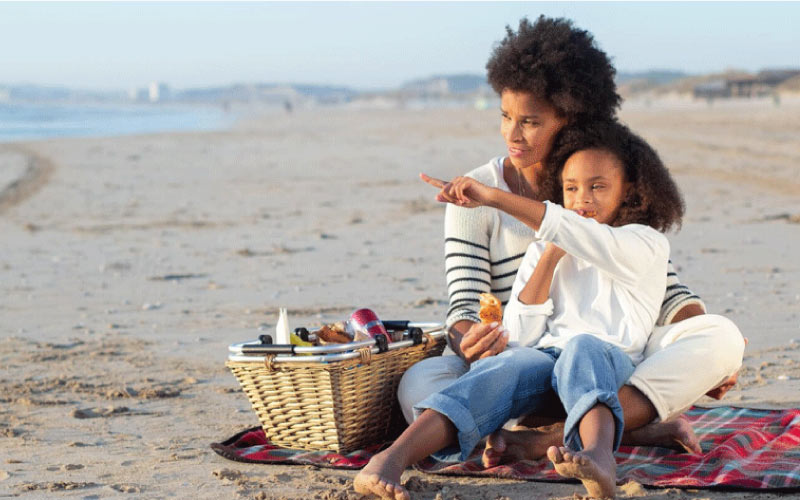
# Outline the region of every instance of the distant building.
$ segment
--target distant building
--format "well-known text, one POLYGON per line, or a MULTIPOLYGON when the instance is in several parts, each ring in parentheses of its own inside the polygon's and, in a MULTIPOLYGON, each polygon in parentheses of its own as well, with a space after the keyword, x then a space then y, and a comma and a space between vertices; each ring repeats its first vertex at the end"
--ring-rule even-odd
POLYGON ((783 82, 800 74, 800 70, 764 70, 755 75, 740 75, 733 77, 721 78, 693 86, 693 97, 706 99, 715 98, 748 98, 768 96, 773 94, 777 86, 783 82))
POLYGON ((155 102, 166 101, 170 99, 170 94, 171 94, 169 86, 163 83, 155 82, 151 82, 148 88, 148 100, 153 103, 155 102))
POLYGON ((730 92, 726 80, 722 79, 716 80, 696 85, 693 90, 693 96, 696 98, 700 98, 704 99, 715 98, 730 97, 730 92))
POLYGON ((782 70, 762 70, 757 75, 758 80, 766 85, 776 86, 790 79, 800 75, 800 69, 784 69, 782 70))
POLYGON ((465 75, 456 75, 434 76, 424 79, 411 81, 404 84, 400 90, 403 95, 428 98, 443 98, 461 95, 469 95, 473 94, 484 95, 491 95, 491 89, 487 84, 485 76, 479 75, 463 74, 465 75))
POLYGON ((747 76, 744 77, 734 78, 726 80, 726 85, 729 91, 729 97, 755 97, 759 95, 764 95, 770 92, 765 92, 763 86, 759 81, 757 77, 747 76))

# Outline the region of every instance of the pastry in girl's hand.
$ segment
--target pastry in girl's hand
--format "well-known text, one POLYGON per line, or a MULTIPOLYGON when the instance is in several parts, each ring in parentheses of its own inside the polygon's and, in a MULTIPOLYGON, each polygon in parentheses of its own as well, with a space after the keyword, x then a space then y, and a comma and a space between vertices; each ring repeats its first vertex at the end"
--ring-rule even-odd
POLYGON ((493 322, 502 322, 502 305, 499 299, 490 293, 480 293, 480 305, 479 316, 482 324, 489 324, 493 322))

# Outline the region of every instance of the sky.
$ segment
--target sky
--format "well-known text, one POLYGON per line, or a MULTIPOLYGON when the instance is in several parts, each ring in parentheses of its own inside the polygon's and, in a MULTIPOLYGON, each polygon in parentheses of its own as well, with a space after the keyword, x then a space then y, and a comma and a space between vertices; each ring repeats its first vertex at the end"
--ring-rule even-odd
POLYGON ((482 74, 494 44, 505 36, 505 25, 517 26, 521 17, 536 18, 539 14, 572 19, 576 25, 591 32, 621 73, 665 68, 698 74, 734 68, 755 71, 768 67, 800 67, 800 2, 334 2, 128 2, 0 2, 0 85, 28 83, 105 90, 135 88, 159 80, 177 89, 256 82, 338 85, 363 90, 394 88, 407 81, 437 74, 471 73, 482 74))

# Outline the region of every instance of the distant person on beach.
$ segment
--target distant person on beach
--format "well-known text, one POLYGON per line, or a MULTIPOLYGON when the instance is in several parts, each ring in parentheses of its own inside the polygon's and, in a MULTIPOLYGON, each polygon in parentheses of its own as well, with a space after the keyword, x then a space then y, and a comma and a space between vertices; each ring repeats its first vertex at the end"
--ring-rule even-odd
POLYGON ((551 446, 546 453, 560 475, 581 480, 590 496, 601 498, 616 496, 616 465, 613 453, 622 441, 624 419, 617 392, 633 373, 635 365, 640 361, 659 312, 666 284, 669 243, 662 233, 681 222, 684 204, 677 187, 653 148, 618 122, 595 122, 591 127, 563 129, 552 162, 559 170, 563 207, 553 202, 541 202, 486 185, 470 177, 459 177, 448 183, 424 176, 427 182, 441 189, 437 200, 469 209, 487 206, 507 213, 534 230, 538 239, 530 244, 517 274, 501 326, 494 325, 509 342, 502 353, 474 361, 468 373, 413 407, 418 417, 390 447, 374 457, 355 480, 356 491, 397 499, 409 497, 399 482, 404 468, 444 448, 457 446, 461 460, 466 460, 480 439, 499 429, 509 419, 534 413, 552 405, 556 393, 567 414, 563 446, 551 446))
MULTIPOLYGON (((554 165, 550 159, 552 147, 564 126, 584 127, 596 122, 614 121, 620 101, 614 81, 615 71, 606 54, 597 48, 590 33, 574 27, 569 20, 540 17, 533 24, 523 18, 516 33, 510 28, 487 62, 489 82, 501 98, 501 133, 507 145, 507 156, 498 157, 466 174, 484 184, 531 200, 544 201, 559 195, 552 182, 554 165)), ((699 443, 690 426, 680 415, 704 394, 720 398, 734 385, 742 360, 744 341, 737 327, 723 316, 707 314, 702 300, 681 283, 669 262, 659 317, 644 350, 644 358, 618 393, 625 420, 626 443, 672 446, 679 443, 692 452, 700 452, 699 443)), ((481 324, 477 314, 480 293, 492 292, 506 305, 527 246, 538 238, 533 230, 515 218, 491 207, 469 209, 448 203, 445 218, 445 269, 450 303, 446 323, 449 348, 443 356, 426 359, 412 366, 403 376, 397 393, 406 421, 414 421, 413 407, 469 372, 472 362, 504 352, 508 341, 501 328, 481 324)), ((490 437, 483 457, 487 468, 508 459, 541 458, 550 446, 562 443, 563 425, 534 428, 542 419, 525 419, 515 431, 501 430, 490 437)))

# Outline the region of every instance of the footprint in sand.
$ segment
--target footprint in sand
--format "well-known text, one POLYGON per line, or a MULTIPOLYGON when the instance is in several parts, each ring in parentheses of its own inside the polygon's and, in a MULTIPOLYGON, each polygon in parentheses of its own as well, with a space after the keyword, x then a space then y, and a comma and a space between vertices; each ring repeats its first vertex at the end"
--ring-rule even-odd
POLYGON ((76 409, 72 411, 72 416, 79 419, 98 418, 103 418, 121 415, 129 415, 134 413, 127 407, 123 406, 117 407, 76 409))

